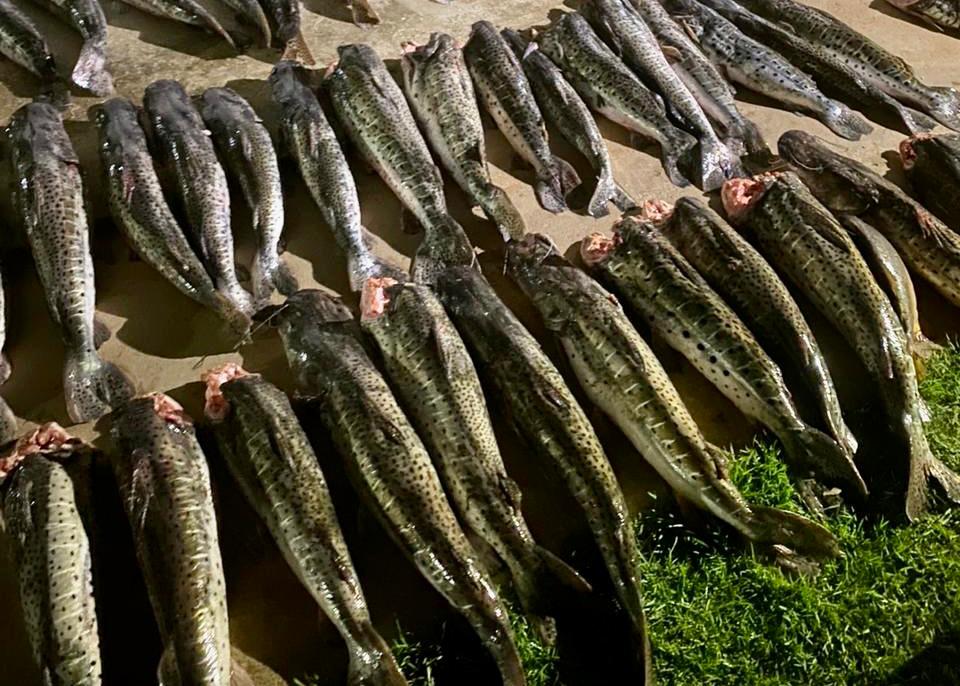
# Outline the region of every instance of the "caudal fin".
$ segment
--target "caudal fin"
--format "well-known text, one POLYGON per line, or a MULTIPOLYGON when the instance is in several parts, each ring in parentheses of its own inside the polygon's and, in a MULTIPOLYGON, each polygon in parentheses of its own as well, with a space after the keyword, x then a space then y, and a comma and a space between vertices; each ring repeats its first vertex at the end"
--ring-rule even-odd
POLYGON ((361 627, 361 635, 358 639, 356 644, 350 647, 350 660, 348 668, 347 686, 407 686, 407 682, 400 670, 392 653, 382 638, 372 625, 366 624, 361 627))
POLYGON ((65 362, 64 375, 64 390, 69 417, 77 423, 96 420, 113 409, 122 405, 134 395, 135 389, 129 378, 115 365, 105 361, 94 351, 68 355, 65 362))
POLYGON ((298 31, 298 33, 286 43, 281 59, 297 62, 306 65, 315 65, 315 60, 310 50, 302 33, 298 31))
POLYGON ((690 185, 690 181, 683 170, 691 168, 692 164, 692 157, 696 148, 696 140, 684 132, 682 140, 661 142, 662 168, 671 182, 678 187, 686 187, 690 185))
POLYGON ((89 40, 83 44, 71 76, 72 82, 96 96, 106 96, 113 93, 113 85, 112 78, 106 67, 106 46, 104 42, 97 40, 89 40))
POLYGON ((767 547, 768 552, 772 553, 778 563, 786 570, 806 574, 817 573, 821 562, 838 557, 841 553, 836 537, 824 527, 798 514, 773 508, 753 507, 752 514, 750 540, 755 544, 767 547))
POLYGON ((731 150, 718 139, 705 137, 699 142, 700 156, 700 163, 698 171, 698 185, 703 191, 708 192, 721 188, 727 179, 745 176, 739 159, 731 150))
POLYGON ((352 0, 350 6, 353 23, 357 25, 368 24, 379 24, 381 20, 377 12, 373 9, 368 0, 352 0))
POLYGON ((592 592, 592 586, 574 569, 547 549, 534 545, 531 550, 534 559, 528 562, 523 571, 511 569, 515 590, 526 615, 533 622, 540 637, 546 644, 553 644, 556 639, 555 622, 551 619, 563 602, 565 596, 592 592))
POLYGON ((485 196, 482 203, 482 208, 487 215, 497 226, 504 240, 514 240, 523 237, 526 231, 526 226, 523 218, 504 190, 497 186, 490 184, 485 190, 485 196))
POLYGON ((808 427, 789 432, 781 436, 788 459, 800 469, 829 484, 843 484, 852 488, 864 498, 868 493, 867 487, 853 460, 853 456, 846 451, 833 439, 815 428, 808 427))
POLYGON ((873 127, 860 115, 841 103, 835 102, 822 114, 822 121, 836 134, 848 140, 856 141, 873 131, 873 127))
POLYGON ((535 189, 538 200, 542 207, 548 211, 557 214, 567 210, 565 198, 573 189, 580 185, 579 177, 571 165, 558 157, 553 157, 553 163, 545 171, 544 175, 538 178, 535 189))
POLYGON ((265 256, 259 255, 254 261, 251 270, 251 279, 255 301, 260 305, 268 302, 274 290, 278 291, 282 294, 288 296, 300 289, 288 265, 282 258, 275 258, 271 259, 265 256))
POLYGON ((606 168, 601 171, 596 187, 587 208, 588 215, 595 218, 603 217, 609 214, 609 204, 613 203, 622 212, 635 208, 636 204, 614 180, 612 169, 606 168))

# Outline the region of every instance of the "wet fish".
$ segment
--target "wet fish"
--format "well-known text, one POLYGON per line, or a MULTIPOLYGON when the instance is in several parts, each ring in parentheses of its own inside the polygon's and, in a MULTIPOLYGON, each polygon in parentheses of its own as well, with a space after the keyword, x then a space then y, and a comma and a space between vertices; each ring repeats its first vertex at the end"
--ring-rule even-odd
POLYGON ((497 226, 505 240, 522 236, 525 231, 524 220, 505 192, 491 182, 487 166, 483 128, 472 81, 460 49, 451 36, 443 33, 433 33, 426 45, 405 44, 401 62, 404 89, 413 112, 440 160, 463 190, 477 203, 497 226))
POLYGON ((763 347, 782 369, 795 369, 816 402, 828 432, 845 451, 849 459, 857 453, 857 441, 845 423, 830 371, 818 344, 796 301, 772 267, 745 239, 699 199, 687 197, 678 200, 674 208, 663 202, 646 206, 645 217, 655 222, 664 235, 741 318, 763 347))
POLYGON ((218 160, 209 134, 202 119, 180 83, 170 80, 159 80, 146 87, 143 103, 153 151, 158 162, 170 169, 175 180, 177 195, 185 211, 190 228, 200 253, 217 288, 239 311, 249 314, 253 309, 253 298, 239 283, 236 273, 230 210, 230 198, 225 173, 218 160))
MULTIPOLYGON (((9 359, 4 351, 6 340, 7 299, 2 280, 2 273, 0 273, 0 385, 8 380, 12 370, 9 359)), ((15 438, 17 429, 17 418, 5 400, 0 397, 0 446, 15 438)))
POLYGON ((212 13, 196 0, 120 0, 126 4, 156 16, 173 20, 182 23, 203 28, 221 37, 232 47, 236 47, 234 40, 212 13))
POLYGON ((381 19, 368 0, 344 0, 344 4, 351 12, 353 23, 358 25, 365 24, 379 24, 381 19))
POLYGON ((28 636, 44 685, 99 686, 102 682, 98 627, 93 590, 90 546, 75 496, 74 484, 64 465, 81 459, 93 451, 91 446, 71 436, 55 423, 48 423, 23 437, 0 458, 0 506, 4 530, 11 545, 19 583, 20 598, 28 636))
POLYGON ((576 91, 564 77, 560 70, 539 48, 535 42, 528 43, 515 31, 506 28, 500 33, 519 59, 537 102, 544 115, 560 132, 562 136, 585 156, 598 175, 595 189, 587 207, 587 213, 595 218, 609 214, 608 203, 612 203, 622 211, 634 208, 636 204, 616 182, 608 149, 592 113, 576 91))
POLYGON ((636 134, 656 141, 660 144, 663 168, 671 182, 678 186, 686 186, 689 182, 681 168, 688 166, 697 139, 673 125, 669 120, 660 98, 651 92, 629 68, 603 42, 581 15, 568 12, 538 38, 539 47, 561 70, 576 90, 593 109, 636 134))
POLYGON ((321 106, 306 81, 307 77, 305 68, 295 62, 281 61, 274 68, 269 78, 273 98, 280 108, 280 142, 293 158, 326 224, 331 228, 338 245, 347 257, 347 267, 352 290, 360 291, 367 278, 385 276, 403 280, 403 271, 373 256, 369 246, 373 238, 362 225, 360 208, 355 181, 344 154, 321 106))
MULTIPOLYGON (((508 248, 508 271, 537 308, 548 328, 557 336, 586 395, 618 425, 638 451, 678 495, 730 525, 751 542, 770 548, 782 564, 797 569, 840 555, 838 543, 829 531, 797 514, 749 505, 727 477, 723 452, 706 442, 656 357, 625 316, 615 298, 590 277, 564 259, 548 237, 536 233, 508 248)), ((591 261, 603 260, 602 246, 592 238, 586 240, 591 261)))
POLYGON ((14 204, 24 223, 37 271, 44 290, 50 315, 59 328, 65 347, 63 384, 68 413, 74 422, 83 422, 98 418, 133 395, 132 383, 116 366, 103 360, 97 352, 97 346, 109 337, 109 330, 95 318, 95 284, 79 161, 57 110, 46 103, 29 103, 15 112, 7 130, 15 179, 14 204))
POLYGON ((754 13, 783 26, 793 33, 833 54, 857 72, 867 81, 903 103, 919 108, 944 125, 953 128, 960 128, 960 93, 950 87, 930 87, 920 81, 909 64, 826 12, 791 0, 736 0, 742 5, 754 13))
POLYGON ((573 168, 565 161, 554 155, 550 149, 543 117, 518 59, 494 26, 489 21, 479 21, 473 25, 469 39, 462 51, 480 101, 517 154, 533 167, 537 178, 534 188, 538 201, 543 208, 555 214, 567 210, 565 197, 581 183, 573 168))
POLYGON ((113 218, 137 253, 181 292, 219 314, 238 332, 245 332, 250 326, 250 319, 218 291, 192 248, 164 198, 148 147, 146 136, 140 126, 137 109, 128 99, 114 98, 97 108, 95 118, 99 133, 101 162, 105 172, 108 203, 113 218))
POLYGON ((339 61, 326 78, 325 83, 338 117, 369 164, 375 168, 387 184, 423 226, 425 235, 415 257, 412 272, 416 280, 429 281, 437 271, 446 265, 475 263, 475 255, 463 229, 448 212, 440 172, 434 163, 401 90, 376 52, 367 45, 354 44, 338 47, 339 61), (443 254, 433 248, 441 243, 452 249, 443 254))
POLYGON ((726 179, 744 175, 739 160, 719 139, 705 113, 682 80, 670 66, 653 33, 637 10, 626 0, 588 0, 580 10, 604 39, 630 68, 660 93, 669 112, 673 113, 684 128, 695 135, 699 141, 700 167, 693 165, 698 185, 705 191, 718 190, 726 179))
POLYGON ((249 26, 258 32, 263 47, 269 47, 272 42, 272 30, 264 9, 259 0, 223 0, 224 4, 233 10, 239 22, 249 26))
POLYGON ((728 82, 687 33, 673 19, 658 0, 630 0, 659 41, 661 49, 675 71, 709 117, 723 129, 727 145, 735 152, 742 155, 746 153, 765 159, 771 154, 757 126, 740 112, 735 101, 735 92, 728 82))
POLYGON ((956 31, 960 29, 960 2, 956 0, 887 0, 890 4, 938 28, 956 31))
POLYGON ((451 510, 429 455, 358 338, 360 332, 348 310, 339 301, 318 291, 306 290, 294 294, 277 311, 276 320, 299 393, 315 402, 321 418, 347 462, 347 469, 355 488, 372 508, 386 529, 427 580, 467 619, 496 662, 505 686, 523 686, 526 682, 505 609, 451 510))
POLYGON ((695 0, 664 0, 664 5, 671 13, 697 40, 708 57, 723 70, 731 80, 777 101, 792 109, 802 110, 815 116, 839 136, 852 140, 857 140, 874 130, 861 116, 843 104, 824 95, 810 75, 795 67, 778 53, 741 32, 736 26, 718 13, 695 0))
POLYGON ((746 326, 661 232, 650 223, 630 217, 617 223, 613 240, 595 234, 582 243, 581 252, 585 262, 660 336, 681 354, 739 409, 771 430, 783 444, 787 460, 800 481, 811 477, 830 485, 850 485, 857 493, 866 494, 866 487, 853 462, 852 454, 843 450, 835 441, 803 421, 784 382, 780 368, 772 361, 746 326))
POLYGON ((217 442, 231 472, 248 500, 266 524, 291 568, 344 638, 350 656, 347 683, 359 686, 402 686, 406 684, 389 648, 373 626, 362 590, 341 531, 325 479, 313 450, 285 394, 260 376, 248 373, 234 362, 203 374, 206 391, 205 415, 213 424, 217 442))
POLYGON ((361 325, 376 341, 388 373, 407 412, 431 454, 444 485, 465 527, 489 545, 506 565, 523 608, 531 616, 539 619, 541 636, 556 638, 550 615, 552 593, 561 593, 572 587, 583 591, 587 584, 561 560, 536 544, 522 514, 520 488, 506 473, 477 374, 463 341, 431 288, 418 284, 398 284, 389 279, 370 279, 363 292, 361 325))
POLYGON ((930 210, 956 231, 960 231, 960 134, 922 134, 903 141, 899 147, 902 164, 909 180, 915 196, 930 210))
POLYGON ((897 186, 856 161, 836 153, 815 137, 799 131, 789 131, 782 136, 778 144, 780 156, 789 162, 816 198, 837 215, 855 215, 875 228, 891 242, 911 269, 926 280, 939 292, 954 304, 960 305, 960 237, 897 186))
POLYGON ((923 430, 924 411, 918 389, 914 366, 907 349, 906 336, 889 301, 880 289, 847 233, 825 207, 818 202, 794 173, 780 172, 743 180, 732 180, 725 185, 722 196, 726 212, 736 224, 745 226, 757 247, 834 325, 853 348, 878 384, 889 428, 895 438, 903 443, 903 451, 893 468, 904 484, 902 508, 907 518, 913 520, 925 510, 927 503, 927 481, 936 481, 953 501, 960 502, 960 478, 933 457, 923 430))
POLYGON ((302 9, 300 0, 260 0, 273 25, 273 38, 283 46, 283 54, 281 59, 293 61, 308 65, 316 64, 314 58, 301 31, 301 13, 302 9))
POLYGON ((249 103, 234 91, 227 88, 209 88, 202 95, 201 115, 210 132, 225 167, 239 183, 253 216, 253 227, 258 240, 257 250, 251 271, 254 295, 259 302, 266 302, 275 289, 287 295, 297 290, 298 286, 286 263, 280 256, 280 243, 285 219, 283 195, 277 158, 269 132, 249 103))
POLYGON ((59 81, 56 62, 45 39, 30 19, 10 0, 0 0, 0 54, 27 69, 39 77, 45 84, 50 85, 59 81))
POLYGON ((158 671, 159 684, 195 684, 199 686, 231 686, 231 658, 225 585, 207 461, 195 436, 192 422, 180 405, 167 396, 158 393, 134 399, 111 415, 110 430, 115 449, 109 456, 131 528, 140 565, 164 648, 158 671))
POLYGON ((75 29, 81 36, 83 43, 70 79, 78 86, 97 96, 110 95, 113 91, 112 78, 107 68, 107 23, 98 0, 37 0, 75 29))
POLYGON ((438 281, 439 296, 486 380, 494 388, 518 435, 528 449, 560 476, 580 507, 604 561, 618 600, 631 621, 637 649, 645 670, 645 685, 653 681, 649 639, 637 572, 638 554, 632 522, 621 490, 605 453, 589 421, 559 372, 537 342, 498 297, 481 273, 463 268, 453 268, 443 273, 438 281))

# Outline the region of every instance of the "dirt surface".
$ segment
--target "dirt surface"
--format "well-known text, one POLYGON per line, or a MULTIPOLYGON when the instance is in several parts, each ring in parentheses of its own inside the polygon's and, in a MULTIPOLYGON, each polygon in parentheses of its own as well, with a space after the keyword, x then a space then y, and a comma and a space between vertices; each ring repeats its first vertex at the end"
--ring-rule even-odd
MULTIPOLYGON (((98 314, 114 333, 101 352, 129 372, 142 392, 167 391, 198 417, 203 397, 198 378, 203 369, 235 359, 289 390, 289 378, 278 339, 267 331, 238 351, 215 317, 179 294, 148 266, 134 259, 106 216, 94 133, 87 111, 98 100, 78 95, 66 113, 67 127, 82 160, 94 224, 98 314)), ((232 484, 214 464, 235 643, 288 678, 313 670, 329 676, 329 684, 341 683, 344 657, 338 637, 294 580, 232 484)), ((208 87, 228 85, 247 97, 272 129, 276 122, 265 80, 278 53, 260 48, 241 56, 210 34, 146 15, 115 0, 104 0, 108 16, 110 57, 117 93, 139 102, 144 87, 157 78, 178 78, 193 95, 208 87)), ((338 44, 369 42, 395 67, 401 41, 424 42, 433 30, 443 30, 465 40, 472 22, 482 19, 517 28, 546 24, 562 6, 545 0, 458 0, 446 5, 423 0, 372 0, 384 21, 376 28, 355 27, 339 1, 304 0, 304 33, 320 67, 334 60, 338 44)), ((8 348, 15 372, 1 392, 26 426, 52 419, 68 425, 61 387, 62 350, 25 249, 8 249, 5 264, 10 303, 8 348)), ((362 515, 340 476, 337 456, 319 451, 324 468, 331 473, 342 518, 379 626, 391 634, 397 622, 435 635, 446 612, 439 597, 429 591, 372 522, 362 515)), ((149 684, 158 648, 136 574, 127 555, 125 522, 103 523, 100 543, 111 557, 102 576, 105 649, 112 684, 149 684)), ((810 3, 831 12, 906 59, 929 84, 959 85, 960 42, 907 19, 878 0, 817 0, 810 3)), ((344 263, 303 186, 288 167, 285 171, 288 258, 302 286, 322 285, 345 295, 350 302, 344 263)), ((488 149, 494 181, 506 189, 533 231, 547 232, 565 250, 591 231, 608 231, 613 218, 595 220, 574 212, 553 216, 536 205, 529 170, 517 162, 501 135, 488 123, 488 149)), ((898 174, 892 152, 905 134, 877 124, 875 132, 858 143, 842 141, 813 119, 785 112, 756 94, 743 93, 742 106, 773 145, 782 132, 793 127, 811 131, 882 173, 898 174)), ((565 514, 571 510, 555 496, 557 485, 528 462, 507 432, 503 434, 509 469, 522 485, 535 533, 548 545, 567 555, 576 545, 578 524, 565 514)), ((709 437, 720 444, 743 443, 754 434, 754 428, 674 354, 659 346, 658 351, 709 437)), ((698 193, 675 188, 665 179, 654 149, 634 149, 625 130, 603 121, 619 183, 638 200, 698 193)), ((375 175, 358 162, 355 166, 365 224, 383 240, 381 252, 406 264, 420 237, 402 232, 400 204, 375 175)), ((9 556, 0 550, 0 607, 10 608, 0 626, 0 644, 5 648, 0 683, 38 683, 22 628, 9 556)), ((473 213, 460 190, 448 185, 449 204, 483 254, 484 269, 500 292, 538 333, 538 323, 500 274, 499 238, 492 226, 473 213)), ((660 488, 640 459, 598 418, 633 508, 643 507, 648 490, 660 488)), ((0 121, 5 122, 37 89, 33 77, 7 61, 0 62, 0 121)), ((72 63, 79 46, 69 29, 25 2, 65 66, 72 63)), ((813 315, 835 366, 844 401, 855 407, 868 391, 843 376, 848 354, 813 315)), ((956 331, 955 313, 921 287, 921 308, 928 333, 939 338, 956 331)), ((242 262, 249 256, 249 214, 235 196, 235 221, 242 262)), ((18 226, 5 192, 0 198, 5 244, 16 245, 18 226)), ((555 137, 555 149, 589 179, 586 163, 555 137)), ((79 435, 97 440, 98 427, 76 426, 79 435)))

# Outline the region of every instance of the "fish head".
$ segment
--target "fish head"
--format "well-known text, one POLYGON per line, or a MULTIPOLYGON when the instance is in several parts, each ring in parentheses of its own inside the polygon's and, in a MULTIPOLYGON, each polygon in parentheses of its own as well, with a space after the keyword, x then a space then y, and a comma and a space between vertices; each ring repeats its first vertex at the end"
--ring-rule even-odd
POLYGON ((214 118, 238 118, 244 120, 259 121, 259 118, 246 100, 232 89, 224 87, 215 87, 206 89, 201 97, 202 114, 205 121, 214 118))
POLYGON ((129 100, 121 97, 117 97, 91 108, 90 112, 99 134, 101 154, 106 164, 120 161, 123 147, 126 142, 131 142, 135 145, 146 145, 146 138, 140 124, 138 108, 129 100))
POLYGON ((459 51, 453 38, 446 33, 434 32, 426 44, 421 45, 408 41, 401 44, 402 52, 400 58, 401 69, 405 83, 412 84, 422 77, 431 64, 448 59, 451 53, 459 51))
POLYGON ((203 130, 205 128, 200 116, 182 85, 175 80, 163 79, 154 82, 147 86, 144 92, 143 101, 144 110, 152 125, 158 130, 162 131, 186 126, 203 130))
POLYGON ((725 182, 721 190, 721 198, 725 212, 733 223, 739 223, 745 220, 754 206, 758 204, 771 185, 775 182, 780 173, 767 173, 748 178, 742 178, 732 179, 725 182))
POLYGON ((644 202, 640 209, 639 217, 657 226, 661 226, 669 222, 673 215, 674 210, 674 206, 666 201, 658 199, 651 199, 644 202))
POLYGON ((58 454, 84 444, 82 440, 71 435, 56 422, 48 422, 19 438, 9 446, 5 454, 0 455, 0 483, 15 470, 17 466, 30 456, 39 454, 43 455, 58 454))
POLYGON ((608 237, 603 234, 595 232, 581 240, 579 252, 582 261, 589 268, 595 267, 603 263, 614 250, 620 237, 616 234, 612 237, 608 237))
POLYGON ((781 158, 786 161, 822 203, 834 212, 861 213, 879 200, 875 182, 856 163, 829 149, 824 141, 806 132, 794 130, 784 133, 778 141, 778 151, 781 158))
POLYGON ((383 315, 398 290, 398 286, 402 289, 403 285, 395 279, 388 277, 372 277, 365 281, 362 288, 360 305, 361 315, 361 320, 368 321, 376 319, 383 315))
POLYGON ((526 285, 534 286, 543 276, 543 267, 547 264, 569 264, 562 256, 554 242, 544 234, 533 233, 516 240, 512 240, 507 244, 506 255, 506 270, 526 290, 526 285))
POLYGON ((382 59, 370 45, 359 43, 342 45, 338 47, 338 61, 336 69, 349 75, 367 75, 376 70, 385 69, 382 59))
POLYGON ((506 28, 501 31, 501 36, 512 49, 519 59, 523 59, 531 49, 536 49, 536 43, 528 42, 517 30, 506 28))
POLYGON ((899 146, 899 152, 902 164, 905 170, 909 171, 914 168, 919 158, 924 152, 929 145, 937 145, 939 141, 939 135, 932 133, 921 133, 912 136, 902 141, 899 146))
POLYGON ((307 69, 300 63, 290 60, 281 60, 273 68, 268 78, 272 96, 275 101, 281 104, 296 102, 302 95, 304 89, 309 90, 306 85, 308 78, 307 69))
POLYGON ((250 374, 237 363, 228 363, 224 365, 208 370, 202 374, 201 380, 205 387, 205 402, 204 413, 207 418, 216 423, 224 420, 229 412, 229 404, 224 395, 222 385, 237 379, 246 377, 250 374))
POLYGON ((75 164, 79 163, 71 141, 64 128, 61 114, 54 106, 44 102, 31 102, 18 109, 12 117, 7 129, 12 146, 15 161, 29 159, 42 154, 48 154, 62 161, 75 164))

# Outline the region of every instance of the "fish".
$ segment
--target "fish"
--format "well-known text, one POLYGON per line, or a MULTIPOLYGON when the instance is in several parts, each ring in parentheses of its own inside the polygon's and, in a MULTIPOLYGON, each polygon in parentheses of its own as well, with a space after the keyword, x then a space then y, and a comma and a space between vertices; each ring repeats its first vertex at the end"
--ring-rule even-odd
POLYGON ((56 423, 50 422, 23 436, 0 455, 0 508, 4 530, 13 554, 27 636, 44 685, 67 684, 78 686, 101 686, 102 666, 93 582, 90 543, 67 465, 89 458, 95 450, 91 446, 72 436, 56 423))
POLYGON ((315 64, 315 60, 301 30, 301 0, 261 0, 263 6, 273 24, 273 38, 283 46, 282 59, 309 65, 315 64))
POLYGON ((230 686, 232 669, 226 591, 207 460, 197 440, 191 419, 177 402, 160 392, 136 398, 110 415, 109 429, 114 448, 108 456, 131 529, 137 555, 163 645, 163 652, 158 669, 159 684, 195 684, 199 686, 230 686))
POLYGON ((351 483, 407 557, 439 593, 466 618, 495 661, 505 686, 522 686, 526 683, 506 609, 476 556, 444 494, 442 486, 425 447, 398 404, 390 388, 364 350, 356 320, 340 301, 317 290, 300 290, 279 307, 274 318, 300 396, 309 399, 345 461, 351 483))
POLYGON ((727 146, 741 156, 748 154, 764 160, 770 157, 770 150, 757 126, 740 111, 736 103, 734 89, 684 29, 680 27, 657 0, 630 0, 659 41, 661 49, 672 67, 708 116, 722 128, 727 146))
POLYGON ((231 473, 249 502, 266 524, 289 566, 340 633, 346 643, 349 657, 347 683, 359 686, 403 686, 407 685, 388 646, 373 626, 362 589, 340 528, 327 484, 315 454, 285 394, 258 374, 251 374, 234 362, 203 373, 202 380, 205 385, 205 416, 212 423, 217 443, 231 473))
POLYGON ((99 153, 105 176, 108 205, 114 221, 138 255, 185 295, 217 313, 238 333, 245 333, 250 327, 250 318, 216 289, 201 260, 197 257, 165 200, 149 149, 146 136, 140 125, 138 109, 126 98, 112 98, 96 108, 94 117, 99 136, 99 153))
POLYGON ((577 503, 599 550, 620 605, 630 620, 636 651, 644 670, 643 684, 653 684, 650 640, 637 571, 638 553, 633 525, 624 497, 606 454, 589 420, 560 373, 537 341, 500 299, 480 272, 459 267, 446 270, 437 281, 437 291, 442 303, 466 344, 482 378, 494 391, 517 436, 541 464, 555 471, 577 503))
POLYGON ((918 389, 915 367, 907 349, 906 335, 888 298, 882 291, 845 230, 827 208, 817 201, 794 172, 773 172, 749 179, 728 181, 722 192, 723 207, 733 223, 747 232, 756 248, 832 323, 857 354, 877 384, 891 437, 904 447, 891 449, 890 464, 903 488, 896 496, 896 508, 911 522, 928 508, 927 482, 936 482, 952 502, 960 502, 960 478, 933 456, 923 429, 925 411, 918 389))
POLYGON ((664 6, 698 41, 705 53, 733 81, 773 99, 789 108, 806 112, 813 115, 838 135, 849 140, 858 140, 873 130, 872 126, 861 116, 843 104, 824 95, 812 77, 794 66, 778 53, 743 33, 732 23, 710 8, 694 0, 664 0, 664 6))
POLYGON ((960 31, 960 2, 956 0, 886 0, 889 4, 907 13, 919 18, 925 22, 942 30, 960 31))
POLYGON ((960 95, 955 88, 929 86, 920 81, 909 64, 827 12, 790 0, 736 0, 753 13, 784 26, 786 30, 833 54, 857 72, 867 81, 903 103, 919 109, 949 128, 960 129, 960 95))
POLYGON ((254 309, 253 297, 239 283, 236 272, 230 209, 230 196, 225 173, 218 160, 208 132, 201 117, 181 84, 172 80, 159 80, 146 87, 143 101, 144 115, 155 160, 170 171, 175 182, 177 196, 185 212, 193 239, 218 291, 231 301, 236 309, 249 315, 254 309))
POLYGON ((258 32, 261 45, 268 48, 272 42, 272 29, 263 7, 259 0, 223 0, 224 4, 228 6, 235 14, 239 22, 245 24, 258 32))
POLYGON ((324 83, 338 118, 365 159, 379 174, 404 205, 423 226, 425 235, 413 260, 412 273, 415 280, 429 282, 437 271, 448 265, 463 264, 473 265, 476 261, 474 251, 462 227, 448 212, 440 172, 434 162, 401 90, 388 71, 379 55, 368 45, 352 44, 338 47, 339 61, 329 72, 324 83), (448 252, 434 249, 441 244, 450 248, 448 252))
POLYGON ((776 23, 754 14, 733 0, 699 0, 703 4, 718 12, 748 36, 776 51, 797 67, 811 76, 824 91, 860 107, 866 112, 883 112, 892 119, 901 121, 910 132, 927 131, 935 125, 933 121, 902 104, 865 79, 836 54, 826 51, 821 44, 806 40, 797 35, 782 24, 776 23))
POLYGON ((381 20, 378 14, 371 5, 369 0, 344 0, 344 4, 351 12, 352 20, 355 25, 369 24, 379 24, 381 20))
POLYGON ((550 148, 544 119, 518 59, 494 26, 489 21, 480 21, 473 24, 469 38, 462 51, 480 102, 493 119, 515 152, 533 167, 536 175, 535 194, 541 207, 555 214, 567 210, 566 196, 580 184, 580 179, 569 163, 553 154, 550 148))
POLYGON ((960 231, 960 134, 919 134, 901 142, 899 149, 902 165, 914 194, 922 204, 936 215, 955 231, 960 231))
POLYGON ((933 288, 955 305, 960 305, 960 236, 894 184, 877 174, 861 163, 835 152, 814 136, 798 131, 789 131, 781 136, 778 145, 780 155, 800 177, 818 200, 837 215, 854 215, 870 224, 892 243, 910 269, 931 284, 933 288))
POLYGON ((844 421, 843 413, 826 360, 814 335, 794 298, 772 266, 729 224, 699 199, 684 196, 673 206, 661 202, 645 206, 644 218, 652 221, 666 238, 738 315, 764 349, 782 369, 794 369, 816 403, 829 435, 843 448, 848 457, 854 457, 858 448, 857 440, 844 421))
POLYGON ((274 289, 288 295, 298 290, 298 285, 285 261, 280 256, 280 243, 285 221, 284 202, 277 156, 269 133, 257 114, 245 99, 230 88, 208 88, 202 96, 200 112, 226 169, 239 183, 253 216, 253 228, 258 241, 251 272, 254 296, 258 302, 268 301, 274 289))
POLYGON ((585 264, 659 336, 680 353, 746 416, 754 418, 775 434, 783 445, 786 460, 798 480, 814 479, 826 486, 840 484, 851 487, 855 493, 866 495, 867 489, 853 461, 853 455, 840 447, 834 440, 803 420, 784 381, 781 370, 770 358, 743 322, 696 270, 652 223, 635 217, 627 217, 616 224, 614 239, 595 234, 581 242, 581 254, 585 264))
POLYGON ((107 96, 113 93, 113 81, 107 66, 107 22, 98 0, 40 0, 40 4, 45 6, 80 34, 83 42, 76 62, 71 74, 71 80, 78 86, 97 96, 107 96))
POLYGON ((635 208, 637 204, 615 180, 610 154, 599 128, 588 106, 565 78, 560 70, 539 48, 536 42, 528 42, 516 31, 504 29, 501 34, 519 60, 538 104, 545 117, 560 131, 561 135, 585 157, 597 174, 596 186, 586 209, 588 215, 600 218, 609 214, 608 204, 612 203, 623 212, 635 208))
POLYGON ((694 168, 698 184, 705 192, 719 189, 727 178, 744 175, 739 160, 719 139, 706 115, 683 81, 671 67, 654 34, 637 10, 626 0, 588 0, 580 10, 605 41, 638 76, 656 88, 667 108, 681 124, 683 128, 694 134, 699 141, 700 165, 694 168))
POLYGON ((23 13, 11 0, 0 0, 0 54, 25 68, 40 78, 45 85, 52 86, 60 81, 56 61, 45 39, 28 16, 23 13))
POLYGON ((189 25, 203 28, 224 39, 233 48, 237 48, 234 39, 210 11, 197 0, 120 0, 124 3, 152 15, 189 25))
MULTIPOLYGON (((12 367, 9 359, 5 351, 6 340, 7 298, 3 282, 2 270, 0 273, 0 384, 5 383, 11 375, 12 367)), ((7 402, 0 397, 0 446, 16 437, 17 425, 17 418, 7 402)))
POLYGON ((59 329, 65 346, 63 381, 68 414, 74 422, 83 422, 99 418, 131 397, 134 391, 132 383, 117 366, 102 359, 96 348, 109 337, 109 329, 95 317, 95 293, 94 272, 79 160, 57 110, 48 103, 28 103, 15 112, 7 128, 11 162, 14 175, 14 206, 22 219, 51 317, 59 329))
POLYGON ((537 37, 539 47, 561 70, 576 90, 593 109, 637 135, 655 140, 659 144, 664 172, 673 184, 682 187, 689 185, 689 180, 680 167, 687 167, 697 142, 695 138, 670 122, 661 99, 647 88, 643 83, 598 36, 584 17, 576 13, 566 13, 548 29, 537 37))
POLYGON ((404 90, 416 118, 439 159, 460 186, 497 226, 505 240, 521 237, 525 231, 525 221, 504 190, 491 182, 487 165, 483 127, 472 81, 461 50, 450 35, 438 32, 432 34, 428 43, 421 46, 406 42, 401 59, 404 90))
MULTIPOLYGON (((840 555, 838 542, 827 529, 795 513, 750 505, 728 478, 723 452, 706 442, 657 358, 627 318, 614 296, 588 275, 562 257, 550 239, 542 234, 534 234, 508 247, 507 270, 539 312, 549 331, 559 340, 574 373, 588 397, 619 426, 634 447, 678 495, 726 523, 759 548, 768 548, 786 568, 815 570, 819 562, 840 555)), ((581 245, 588 246, 588 255, 594 262, 610 244, 602 245, 591 236, 581 245)))
POLYGON ((376 342, 388 374, 411 421, 428 448, 445 488, 464 526, 491 547, 508 568, 514 588, 527 615, 534 618, 542 637, 550 643, 555 637, 550 595, 574 589, 583 592, 590 588, 577 572, 549 551, 537 545, 522 515, 520 489, 507 473, 496 440, 477 372, 465 345, 432 288, 421 284, 396 283, 389 279, 369 279, 361 300, 361 326, 376 342))

